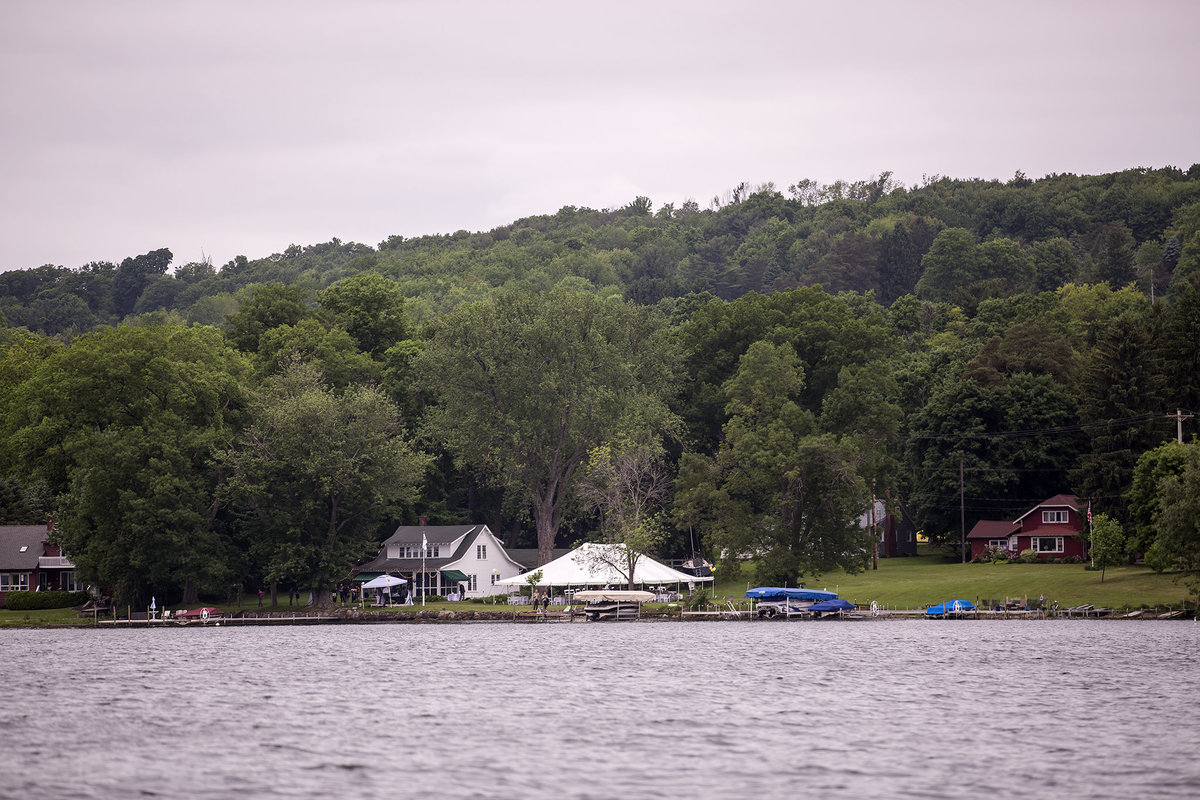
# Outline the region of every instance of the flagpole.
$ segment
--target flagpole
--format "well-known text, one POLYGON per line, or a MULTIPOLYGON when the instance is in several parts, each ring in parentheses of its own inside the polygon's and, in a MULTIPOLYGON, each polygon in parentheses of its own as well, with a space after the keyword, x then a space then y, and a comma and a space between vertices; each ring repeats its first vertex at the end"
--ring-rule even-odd
POLYGON ((1092 567, 1094 570, 1094 555, 1091 549, 1091 545, 1093 540, 1094 531, 1092 509, 1092 503, 1089 499, 1087 513, 1087 518, 1089 530, 1088 545, 1090 561, 1092 567))
POLYGON ((424 607, 426 603, 427 585, 427 578, 425 562, 427 550, 428 549, 426 536, 424 530, 422 530, 422 606, 424 607))

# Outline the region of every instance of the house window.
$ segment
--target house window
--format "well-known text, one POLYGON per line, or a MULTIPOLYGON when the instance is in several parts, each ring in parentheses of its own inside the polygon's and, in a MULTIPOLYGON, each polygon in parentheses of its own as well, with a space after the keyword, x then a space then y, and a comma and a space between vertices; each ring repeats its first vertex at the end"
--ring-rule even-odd
POLYGON ((476 556, 478 560, 485 560, 487 557, 487 548, 485 544, 477 545, 476 552, 476 556))
POLYGON ((61 574, 60 581, 60 589, 67 591, 80 591, 81 589, 80 585, 76 582, 75 571, 66 571, 61 574))
POLYGON ((477 591, 478 587, 477 579, 477 575, 472 574, 468 576, 468 591, 477 591))
POLYGON ((1063 552, 1063 537, 1033 537, 1031 540, 1031 547, 1036 552, 1055 552, 1059 553, 1063 552))
MULTIPOLYGON (((411 559, 416 559, 423 558, 421 545, 407 545, 402 548, 403 552, 402 558, 411 559)), ((436 544, 429 544, 425 550, 424 557, 429 558, 435 558, 439 557, 440 549, 440 545, 436 544)))
POLYGON ((1042 522, 1045 524, 1063 524, 1068 523, 1068 512, 1065 510, 1043 510, 1042 515, 1042 522))
POLYGON ((24 573, 13 572, 11 573, 0 573, 0 592, 15 591, 28 591, 30 574, 24 573))
POLYGON ((1014 535, 1009 538, 1008 543, 1008 549, 1014 552, 1018 550, 1018 536, 1014 535))
POLYGON ((988 548, 1008 549, 1008 539, 993 539, 988 541, 988 548))

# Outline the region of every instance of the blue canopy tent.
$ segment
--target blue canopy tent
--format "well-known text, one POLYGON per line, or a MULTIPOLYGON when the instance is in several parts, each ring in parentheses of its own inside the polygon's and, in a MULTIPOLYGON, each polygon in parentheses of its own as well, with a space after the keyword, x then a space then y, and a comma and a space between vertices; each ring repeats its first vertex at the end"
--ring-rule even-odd
POLYGON ((929 607, 925 613, 927 617, 943 617, 949 615, 954 615, 975 610, 975 606, 971 602, 963 600, 948 601, 929 607))

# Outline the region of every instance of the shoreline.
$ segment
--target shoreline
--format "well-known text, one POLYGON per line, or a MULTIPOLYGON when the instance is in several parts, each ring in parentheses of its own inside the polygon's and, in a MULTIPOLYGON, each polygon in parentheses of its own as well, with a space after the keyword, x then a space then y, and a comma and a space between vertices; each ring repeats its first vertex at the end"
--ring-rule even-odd
MULTIPOLYGON (((457 624, 484 623, 553 624, 590 622, 582 612, 565 613, 561 611, 536 612, 438 609, 394 611, 371 611, 341 608, 326 611, 292 612, 241 612, 232 615, 185 622, 172 620, 136 618, 82 618, 75 621, 45 622, 18 620, 0 622, 0 630, 12 628, 186 629, 200 627, 225 627, 352 624, 457 624)), ((688 611, 672 609, 643 609, 637 618, 620 622, 742 622, 765 623, 875 622, 897 620, 930 619, 941 622, 965 620, 1158 620, 1195 621, 1195 614, 1178 609, 1061 609, 1056 611, 1022 610, 980 610, 943 619, 926 617, 924 609, 867 611, 817 618, 809 617, 762 619, 749 610, 688 611)))

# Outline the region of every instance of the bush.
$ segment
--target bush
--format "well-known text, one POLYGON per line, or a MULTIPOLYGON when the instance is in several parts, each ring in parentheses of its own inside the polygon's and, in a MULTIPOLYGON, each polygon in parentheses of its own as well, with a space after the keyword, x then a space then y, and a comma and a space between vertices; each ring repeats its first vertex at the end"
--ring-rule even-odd
POLYGON ((1019 562, 1028 564, 1037 563, 1040 561, 1037 552, 1032 549, 1024 549, 1019 556, 1019 562))
POLYGON ((1173 560, 1156 540, 1147 550, 1144 555, 1143 563, 1152 569, 1156 573, 1161 574, 1173 566, 1173 560))
POLYGON ((87 591, 70 592, 66 591, 18 591, 7 593, 4 605, 10 610, 33 610, 63 608, 82 605, 88 601, 90 596, 87 591))
POLYGON ((1008 563, 1013 555, 1007 548, 990 546, 983 551, 981 558, 985 561, 989 561, 993 563, 1008 563))

